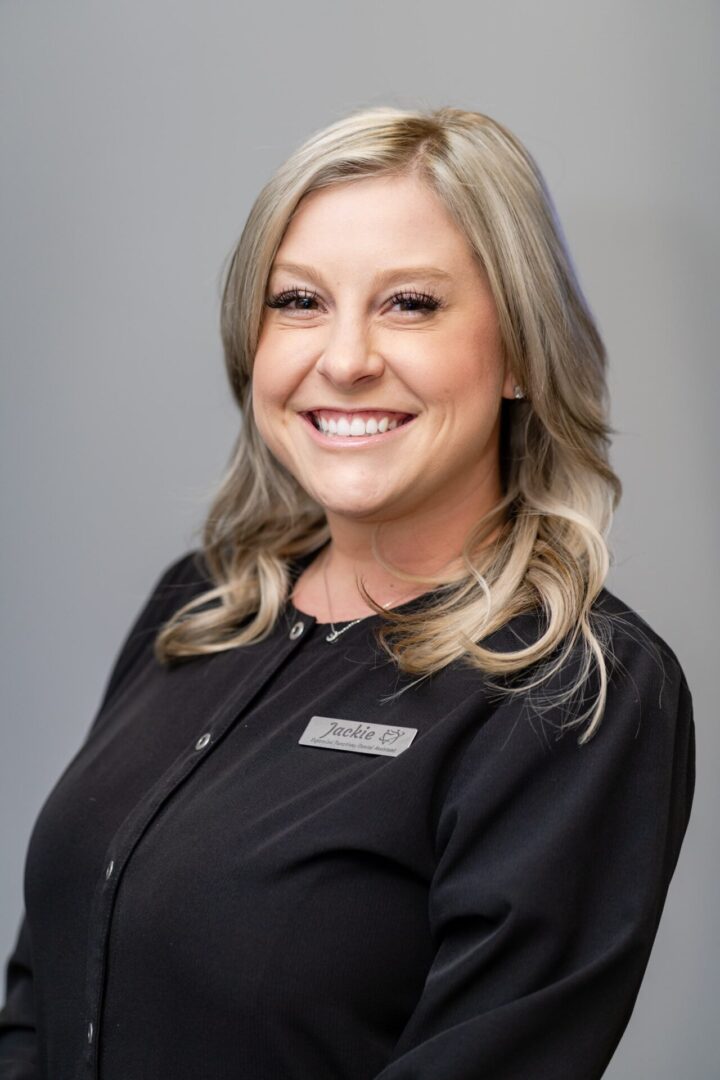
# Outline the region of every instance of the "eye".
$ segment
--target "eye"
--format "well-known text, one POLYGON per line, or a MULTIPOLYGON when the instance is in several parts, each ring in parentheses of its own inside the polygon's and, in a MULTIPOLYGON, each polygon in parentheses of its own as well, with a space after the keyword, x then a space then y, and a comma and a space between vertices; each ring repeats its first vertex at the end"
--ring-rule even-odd
MULTIPOLYGON (((272 309, 285 310, 292 312, 307 312, 312 313, 317 310, 318 294, 313 290, 302 287, 291 287, 268 297, 265 302, 266 306, 272 309)), ((390 297, 391 306, 401 305, 401 310, 406 313, 430 313, 437 310, 443 306, 443 302, 437 297, 429 293, 412 290, 403 290, 390 297)))
POLYGON ((410 312, 415 311, 437 311, 442 305, 441 300, 437 297, 425 292, 418 292, 413 290, 397 292, 391 299, 392 304, 410 305, 403 307, 403 310, 410 312))
POLYGON ((314 310, 310 305, 317 302, 317 292, 304 288, 298 288, 294 287, 275 294, 266 299, 265 303, 267 307, 275 309, 288 309, 294 311, 312 311, 314 310), (290 305, 296 301, 303 306, 296 308, 290 308, 290 305))

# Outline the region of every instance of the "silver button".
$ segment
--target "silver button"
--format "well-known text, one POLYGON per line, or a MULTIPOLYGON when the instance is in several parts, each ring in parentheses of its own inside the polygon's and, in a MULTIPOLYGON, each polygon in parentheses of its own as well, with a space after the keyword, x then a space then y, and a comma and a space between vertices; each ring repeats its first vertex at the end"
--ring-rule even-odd
POLYGON ((105 872, 106 880, 109 879, 113 871, 114 865, 114 860, 111 860, 107 867, 105 872))
POLYGON ((203 749, 210 741, 211 737, 211 733, 205 733, 196 741, 195 748, 198 750, 203 749))
POLYGON ((293 626, 290 632, 289 637, 291 640, 295 640, 303 633, 304 629, 304 623, 298 620, 293 626))
POLYGON ((91 1021, 88 1026, 87 1034, 88 1042, 91 1043, 93 1038, 93 1024, 91 1021))

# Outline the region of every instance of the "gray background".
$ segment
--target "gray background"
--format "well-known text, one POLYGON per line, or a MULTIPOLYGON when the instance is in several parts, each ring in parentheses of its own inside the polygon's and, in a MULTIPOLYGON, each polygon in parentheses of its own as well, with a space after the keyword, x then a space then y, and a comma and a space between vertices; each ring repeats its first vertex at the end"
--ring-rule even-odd
POLYGON ((636 1009, 607 1075, 615 1080, 703 1080, 718 1075, 713 1022, 718 1000, 718 745, 714 685, 718 583, 718 137, 718 4, 700 2, 492 2, 274 3, 268 8, 216 0, 129 0, 115 5, 69 0, 5 0, 0 5, 0 129, 2 164, 0 329, 2 350, 3 750, 0 760, 0 953, 7 955, 20 918, 25 848, 40 805, 86 733, 121 639, 160 570, 192 545, 239 422, 225 382, 217 322, 221 266, 263 181, 309 132, 362 104, 455 105, 487 112, 514 130, 536 157, 553 193, 577 270, 609 350, 615 466, 626 488, 612 537, 615 563, 608 586, 645 617, 678 653, 694 695, 698 741, 697 793, 691 823, 636 1009))

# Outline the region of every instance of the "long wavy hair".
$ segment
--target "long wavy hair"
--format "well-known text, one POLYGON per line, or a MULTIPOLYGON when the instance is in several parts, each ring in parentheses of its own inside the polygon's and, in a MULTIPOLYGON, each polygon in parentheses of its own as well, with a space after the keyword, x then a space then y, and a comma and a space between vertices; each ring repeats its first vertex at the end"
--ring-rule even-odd
POLYGON ((533 156, 508 129, 485 114, 448 107, 419 112, 385 106, 362 108, 315 133, 286 160, 261 190, 224 270, 220 319, 227 373, 243 419, 226 471, 213 490, 210 508, 202 528, 202 555, 213 585, 174 612, 155 637, 155 654, 160 662, 223 651, 261 640, 270 633, 291 593, 291 561, 321 548, 330 537, 325 513, 266 447, 253 420, 251 380, 271 265, 287 227, 303 196, 327 186, 375 176, 417 175, 442 200, 487 274, 497 310, 504 354, 527 397, 502 401, 500 461, 503 497, 471 528, 461 554, 464 576, 418 578, 386 563, 372 543, 379 562, 403 580, 432 582, 438 587, 431 605, 404 612, 381 608, 359 582, 359 591, 381 618, 376 639, 402 671, 425 679, 457 659, 501 680, 487 683, 502 693, 526 693, 545 684, 573 656, 574 681, 544 706, 573 703, 593 675, 598 693, 586 710, 567 708, 567 727, 591 720, 579 743, 595 735, 604 710, 612 648, 608 618, 591 609, 611 566, 607 538, 622 487, 607 458, 612 430, 607 421, 606 351, 574 271, 549 192, 533 156), (516 615, 531 611, 542 614, 539 637, 519 649, 498 652, 482 642, 516 615), (528 679, 512 678, 527 669, 528 679))

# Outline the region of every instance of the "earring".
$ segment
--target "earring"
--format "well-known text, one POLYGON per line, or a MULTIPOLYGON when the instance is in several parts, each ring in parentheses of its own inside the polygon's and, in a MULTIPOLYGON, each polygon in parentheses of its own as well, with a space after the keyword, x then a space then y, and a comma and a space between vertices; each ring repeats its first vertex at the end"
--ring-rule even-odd
POLYGON ((514 399, 524 399, 525 395, 520 385, 516 384, 514 387, 514 399))

